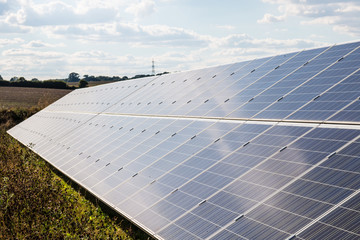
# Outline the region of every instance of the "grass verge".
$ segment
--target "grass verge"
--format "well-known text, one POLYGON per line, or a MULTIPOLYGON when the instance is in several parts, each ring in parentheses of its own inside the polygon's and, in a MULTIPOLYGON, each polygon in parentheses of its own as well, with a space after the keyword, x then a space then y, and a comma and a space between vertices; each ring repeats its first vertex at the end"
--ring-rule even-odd
POLYGON ((7 134, 6 130, 36 112, 38 108, 30 109, 13 109, 0 111, 0 239, 149 239, 148 235, 138 229, 120 216, 105 214, 95 201, 90 201, 52 171, 51 166, 34 153, 7 134))

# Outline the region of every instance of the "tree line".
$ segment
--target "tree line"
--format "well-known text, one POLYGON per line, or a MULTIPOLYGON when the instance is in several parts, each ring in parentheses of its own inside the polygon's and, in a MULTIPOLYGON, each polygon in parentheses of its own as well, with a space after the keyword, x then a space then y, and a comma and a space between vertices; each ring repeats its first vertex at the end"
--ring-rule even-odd
MULTIPOLYGON (((68 89, 75 89, 76 87, 67 85, 70 83, 78 82, 78 88, 88 87, 88 82, 93 81, 104 81, 111 82, 128 80, 141 78, 146 77, 154 76, 155 75, 143 74, 136 75, 130 78, 126 76, 121 77, 117 76, 110 77, 108 76, 102 76, 84 75, 82 79, 79 74, 75 72, 71 72, 67 79, 49 80, 41 81, 36 78, 30 79, 32 80, 27 80, 23 77, 13 77, 8 81, 3 79, 0 74, 0 86, 28 87, 41 88, 45 88, 68 89)), ((165 72, 156 74, 158 76, 170 73, 168 72, 165 72)))
MULTIPOLYGON (((80 78, 80 74, 76 73, 77 72, 73 72, 69 74, 68 79, 69 82, 79 82, 80 80, 84 80, 88 82, 93 81, 111 81, 109 82, 117 81, 121 81, 135 79, 146 77, 154 76, 154 75, 146 74, 142 74, 136 75, 132 77, 122 76, 124 77, 115 76, 111 77, 107 76, 98 76, 88 75, 84 75, 82 79, 80 78)), ((155 76, 159 76, 164 74, 168 74, 170 72, 164 72, 162 73, 155 74, 157 75, 155 76)))
POLYGON ((36 81, 19 80, 13 81, 8 81, 0 79, 0 86, 20 87, 24 87, 43 88, 47 88, 66 89, 75 89, 75 87, 72 87, 68 86, 66 82, 57 80, 36 81))

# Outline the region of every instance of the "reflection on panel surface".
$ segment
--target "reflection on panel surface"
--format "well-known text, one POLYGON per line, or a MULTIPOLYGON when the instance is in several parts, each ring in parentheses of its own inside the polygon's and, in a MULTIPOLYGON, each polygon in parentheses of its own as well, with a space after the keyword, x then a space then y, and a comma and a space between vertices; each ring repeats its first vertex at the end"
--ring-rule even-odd
POLYGON ((360 231, 358 223, 360 219, 360 116, 359 112, 360 66, 360 42, 303 51, 204 69, 113 83, 74 91, 7 132, 37 153, 58 169, 120 213, 157 238, 168 239, 360 239, 360 231))

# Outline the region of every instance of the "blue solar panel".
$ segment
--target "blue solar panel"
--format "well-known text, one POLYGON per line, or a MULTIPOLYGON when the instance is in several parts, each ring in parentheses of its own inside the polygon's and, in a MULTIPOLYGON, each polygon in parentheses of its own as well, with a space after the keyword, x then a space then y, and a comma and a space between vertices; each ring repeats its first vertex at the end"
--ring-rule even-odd
POLYGON ((33 150, 62 172, 124 216, 156 238, 166 239, 360 239, 359 223, 360 155, 360 117, 359 96, 360 42, 316 49, 303 51, 204 69, 113 83, 74 91, 10 130, 10 134, 33 150))

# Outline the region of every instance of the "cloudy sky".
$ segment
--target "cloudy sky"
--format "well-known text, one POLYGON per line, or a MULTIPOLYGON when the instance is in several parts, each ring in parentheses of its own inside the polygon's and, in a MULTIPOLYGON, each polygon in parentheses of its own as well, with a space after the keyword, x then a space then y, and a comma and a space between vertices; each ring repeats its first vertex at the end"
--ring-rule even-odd
POLYGON ((0 0, 0 74, 6 79, 16 76, 23 76, 28 79, 66 78, 70 72, 76 71, 81 75, 132 76, 136 74, 151 74, 151 62, 154 57, 157 72, 169 71, 174 72, 218 65, 303 49, 311 48, 338 43, 356 41, 360 39, 360 0, 352 0, 207 0, 42 0, 0 0))

